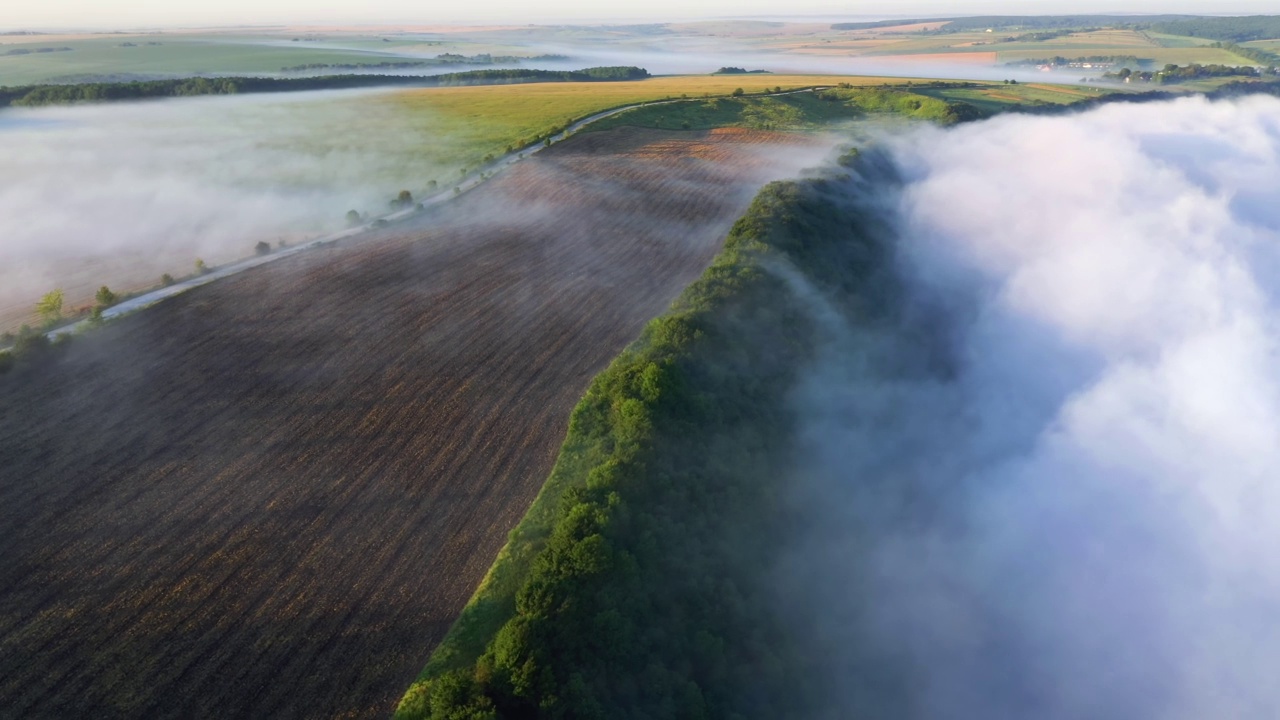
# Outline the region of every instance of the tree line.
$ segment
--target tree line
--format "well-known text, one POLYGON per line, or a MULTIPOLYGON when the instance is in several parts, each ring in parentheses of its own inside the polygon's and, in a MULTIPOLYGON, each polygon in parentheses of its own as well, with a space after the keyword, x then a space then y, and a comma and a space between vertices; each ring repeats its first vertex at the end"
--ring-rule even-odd
POLYGON ((298 78, 235 77, 173 79, 165 80, 0 87, 0 106, 38 106, 87 102, 121 101, 154 98, 356 88, 395 85, 409 85, 422 87, 547 82, 600 82, 637 80, 650 77, 645 69, 637 67, 597 67, 574 71, 557 71, 530 69, 485 69, 432 76, 402 76, 353 74, 298 78))
POLYGON ((1156 32, 1173 35, 1196 37, 1236 43, 1259 40, 1280 38, 1280 16, 1272 15, 1258 15, 1235 17, 1199 17, 1164 20, 1149 23, 1148 27, 1156 32))
POLYGON ((1250 66, 1240 66, 1213 64, 1203 65, 1193 63, 1185 66, 1168 64, 1160 71, 1135 71, 1126 67, 1114 72, 1105 73, 1102 77, 1107 80, 1126 82, 1138 81, 1160 84, 1172 84, 1216 77, 1257 77, 1267 74, 1275 75, 1275 68, 1260 70, 1250 66))
POLYGON ((34 54, 61 52, 69 52, 74 50, 70 47, 40 47, 38 48, 19 48, 7 50, 0 54, 0 56, 18 56, 34 54))

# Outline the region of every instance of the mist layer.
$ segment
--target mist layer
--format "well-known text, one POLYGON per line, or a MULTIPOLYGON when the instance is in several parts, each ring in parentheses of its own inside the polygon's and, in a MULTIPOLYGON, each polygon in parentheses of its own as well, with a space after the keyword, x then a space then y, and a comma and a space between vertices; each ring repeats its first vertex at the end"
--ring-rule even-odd
POLYGON ((398 189, 420 190, 438 171, 423 148, 433 143, 430 117, 417 117, 413 124, 365 99, 377 94, 366 91, 269 96, 186 99, 113 105, 7 110, 0 112, 0 143, 6 149, 0 183, 0 324, 26 312, 40 295, 57 287, 66 289, 69 302, 87 301, 101 284, 127 290, 154 284, 163 272, 179 276, 192 272, 196 257, 214 264, 251 255, 256 241, 287 242, 342 227, 347 209, 383 212, 398 189))
POLYGON ((1280 255, 1280 103, 1271 98, 1221 104, 1191 99, 1052 118, 1007 117, 946 131, 926 130, 889 142, 899 178, 882 202, 899 225, 897 251, 903 287, 891 324, 828 322, 829 346, 795 397, 805 423, 797 463, 797 505, 810 527, 780 570, 786 601, 827 665, 833 716, 937 718, 1266 718, 1280 714, 1273 668, 1280 641, 1280 488, 1280 329, 1277 325, 1280 255))

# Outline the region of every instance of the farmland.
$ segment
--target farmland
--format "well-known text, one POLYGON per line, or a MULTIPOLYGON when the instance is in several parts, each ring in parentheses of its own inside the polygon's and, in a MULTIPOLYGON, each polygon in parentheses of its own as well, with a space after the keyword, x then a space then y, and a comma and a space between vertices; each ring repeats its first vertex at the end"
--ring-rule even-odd
POLYGON ((229 279, 113 324, 74 343, 68 356, 38 373, 1 378, 0 455, 8 480, 0 488, 0 580, 8 590, 0 601, 0 705, 15 716, 165 716, 348 717, 386 714, 476 586, 551 468, 570 409, 590 379, 704 267, 760 182, 814 156, 779 136, 741 131, 669 135, 638 129, 584 135, 533 158, 439 214, 385 229, 367 242, 304 254, 229 279), (783 162, 776 143, 791 143, 783 162))

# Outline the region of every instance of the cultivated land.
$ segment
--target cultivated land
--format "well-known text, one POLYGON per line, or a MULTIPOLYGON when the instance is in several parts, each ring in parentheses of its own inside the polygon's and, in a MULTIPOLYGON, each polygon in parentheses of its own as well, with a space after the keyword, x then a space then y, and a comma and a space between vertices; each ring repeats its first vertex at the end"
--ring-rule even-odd
POLYGON ((34 378, 17 373, 0 379, 5 411, 0 417, 0 545, 0 707, 5 717, 343 717, 387 715, 463 605, 549 473, 572 405, 595 374, 705 266, 761 181, 814 153, 776 149, 781 136, 743 131, 667 134, 633 129, 583 135, 530 160, 452 206, 348 247, 306 253, 192 292, 77 340, 66 357, 34 378))

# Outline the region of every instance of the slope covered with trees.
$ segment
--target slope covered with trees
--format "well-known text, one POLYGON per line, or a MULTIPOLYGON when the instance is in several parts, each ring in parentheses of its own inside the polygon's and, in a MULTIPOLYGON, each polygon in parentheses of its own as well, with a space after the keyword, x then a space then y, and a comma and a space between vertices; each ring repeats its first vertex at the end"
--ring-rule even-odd
POLYGON ((513 598, 480 593, 455 628, 455 635, 401 704, 398 718, 542 717, 547 718, 763 718, 812 717, 820 677, 773 610, 764 576, 789 520, 780 503, 793 418, 785 398, 818 344, 810 289, 869 319, 893 293, 885 228, 872 208, 859 205, 855 181, 848 176, 768 185, 733 229, 720 256, 698 281, 594 382, 576 409, 553 478, 505 552, 531 559, 513 598), (476 637, 472 625, 479 615, 505 614, 505 621, 490 637, 476 637))

